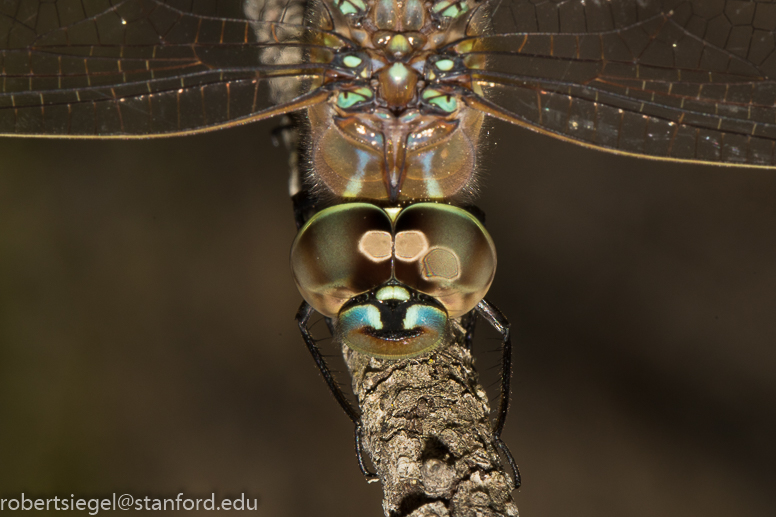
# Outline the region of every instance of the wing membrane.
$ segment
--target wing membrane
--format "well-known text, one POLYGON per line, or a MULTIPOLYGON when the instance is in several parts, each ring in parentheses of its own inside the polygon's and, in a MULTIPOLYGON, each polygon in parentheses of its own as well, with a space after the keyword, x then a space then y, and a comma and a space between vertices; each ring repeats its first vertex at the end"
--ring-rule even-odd
POLYGON ((512 1, 497 2, 493 6, 493 33, 467 42, 472 56, 488 55, 488 66, 472 73, 472 80, 483 89, 483 97, 469 99, 469 104, 505 120, 582 144, 616 152, 673 160, 776 167, 776 54, 773 35, 776 28, 776 4, 769 2, 743 2, 730 0, 598 1, 512 1))
POLYGON ((0 3, 0 134, 81 137, 119 137, 179 134, 208 130, 267 117, 303 107, 326 98, 321 94, 304 95, 324 73, 325 65, 305 63, 305 55, 312 49, 317 30, 302 25, 303 4, 292 0, 235 2, 231 1, 125 0, 116 2, 59 0, 53 3, 17 0, 0 3))

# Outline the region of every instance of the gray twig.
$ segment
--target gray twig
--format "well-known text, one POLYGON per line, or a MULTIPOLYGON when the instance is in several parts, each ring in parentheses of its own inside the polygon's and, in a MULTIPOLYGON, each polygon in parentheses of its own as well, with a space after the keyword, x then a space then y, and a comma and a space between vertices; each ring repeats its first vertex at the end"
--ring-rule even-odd
POLYGON ((384 492, 383 507, 386 517, 473 517, 518 516, 518 511, 511 497, 513 486, 493 443, 488 401, 485 391, 479 383, 470 351, 456 342, 433 354, 419 358, 394 361, 376 359, 343 347, 344 357, 352 376, 353 388, 357 396, 362 414, 364 446, 372 461, 380 478, 384 492))

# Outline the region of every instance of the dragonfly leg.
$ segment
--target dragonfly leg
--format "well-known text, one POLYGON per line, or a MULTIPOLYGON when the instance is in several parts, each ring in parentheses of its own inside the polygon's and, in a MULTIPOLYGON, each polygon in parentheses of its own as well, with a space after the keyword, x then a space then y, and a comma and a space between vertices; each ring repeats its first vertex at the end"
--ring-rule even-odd
POLYGON ((301 229, 314 213, 317 205, 317 200, 311 195, 307 189, 304 189, 292 196, 293 211, 294 213, 294 219, 298 230, 301 229))
POLYGON ((335 324, 333 318, 327 318, 329 317, 325 318, 325 322, 329 331, 332 336, 335 334, 335 324))
POLYGON ((314 310, 307 302, 303 302, 296 315, 296 320, 306 345, 312 356, 330 391, 355 426, 355 445, 357 458, 360 470, 367 480, 370 481, 378 479, 377 474, 369 471, 366 466, 363 455, 362 436, 362 425, 359 413, 346 397, 334 378, 326 363, 309 330, 308 325, 314 310))
POLYGON ((490 323, 502 336, 502 357, 501 396, 496 420, 493 430, 493 439, 496 446, 505 456, 514 474, 515 489, 521 486, 521 476, 517 465, 508 448, 501 438, 501 433, 504 427, 509 407, 512 360, 512 349, 509 323, 505 316, 494 306, 485 300, 481 300, 476 307, 477 313, 490 323))
POLYGON ((465 331, 464 342, 465 347, 470 353, 473 349, 473 343, 478 313, 475 309, 461 317, 461 325, 465 331))

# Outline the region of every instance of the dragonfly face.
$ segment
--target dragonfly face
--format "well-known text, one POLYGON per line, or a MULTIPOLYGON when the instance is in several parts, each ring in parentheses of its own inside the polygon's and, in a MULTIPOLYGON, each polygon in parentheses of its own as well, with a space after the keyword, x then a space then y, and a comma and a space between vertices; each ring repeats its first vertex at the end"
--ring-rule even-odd
POLYGON ((337 321, 337 329, 344 343, 357 350, 380 357, 408 357, 432 350, 450 334, 450 320, 458 318, 475 308, 490 287, 495 273, 496 261, 495 247, 488 233, 478 220, 464 210, 448 205, 432 203, 417 203, 401 210, 384 210, 368 203, 347 203, 322 210, 300 231, 292 246, 291 262, 297 286, 307 302, 320 313, 337 321))

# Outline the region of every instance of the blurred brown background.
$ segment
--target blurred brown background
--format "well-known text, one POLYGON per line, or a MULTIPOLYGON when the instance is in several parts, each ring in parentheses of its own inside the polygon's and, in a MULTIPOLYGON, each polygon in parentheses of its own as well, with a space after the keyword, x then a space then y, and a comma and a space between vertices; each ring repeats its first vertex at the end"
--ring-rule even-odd
MULTIPOLYGON (((286 261, 295 230, 286 188, 285 151, 270 146, 271 122, 190 138, 137 142, 0 140, 0 495, 101 497, 114 492, 163 497, 247 494, 260 499, 259 516, 381 516, 381 489, 362 480, 353 455, 351 425, 326 390, 296 330, 293 317, 300 301, 286 261)), ((516 368, 512 411, 504 435, 523 472, 524 487, 514 494, 523 517, 771 516, 776 509, 776 172, 668 164, 602 154, 498 124, 488 152, 481 201, 499 252, 499 270, 489 298, 509 316, 516 329, 516 368)), ((494 367, 496 342, 487 338, 478 343, 482 370, 494 367)))

